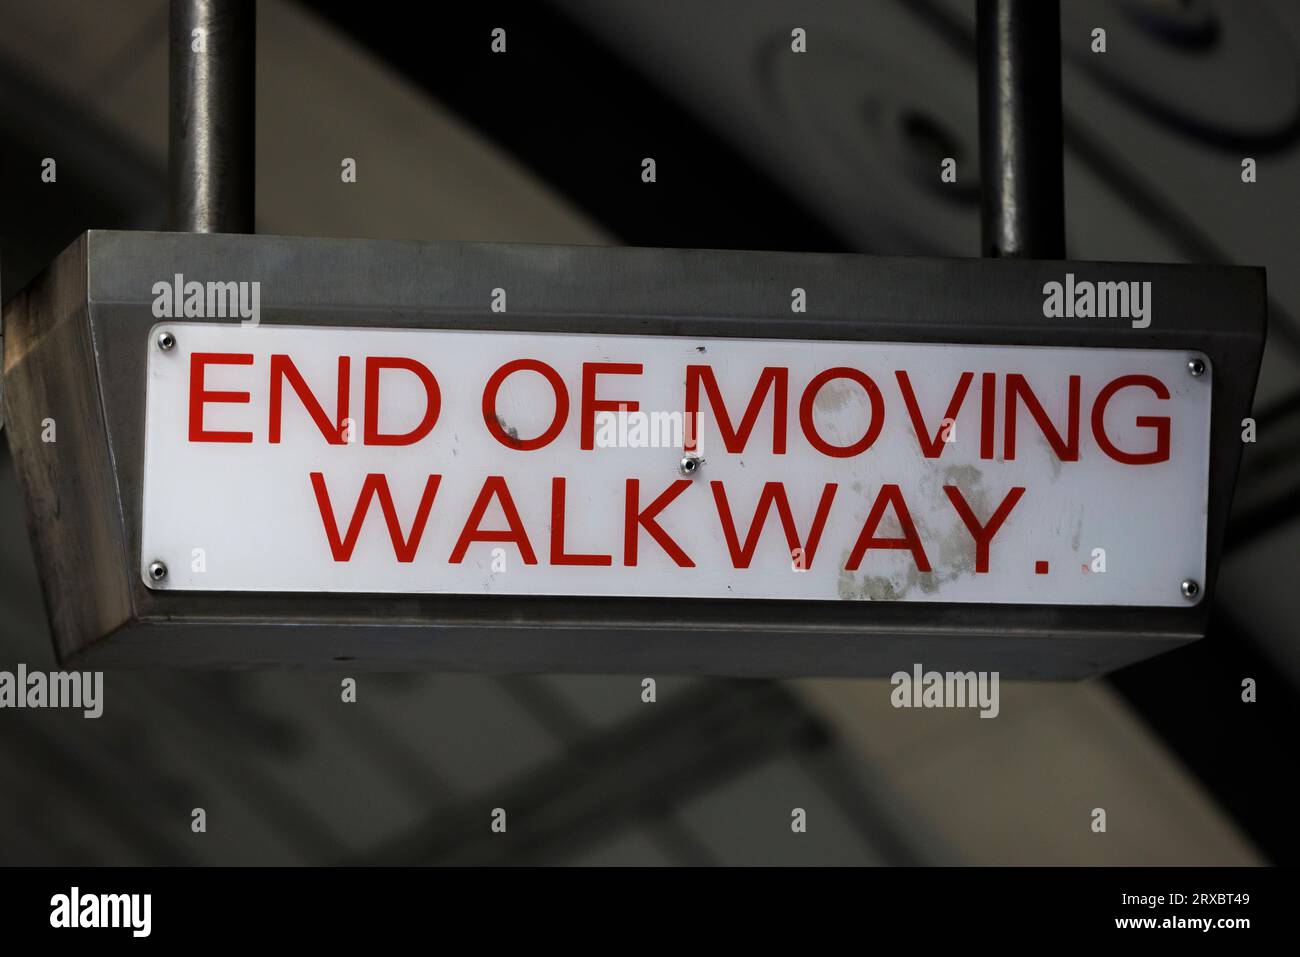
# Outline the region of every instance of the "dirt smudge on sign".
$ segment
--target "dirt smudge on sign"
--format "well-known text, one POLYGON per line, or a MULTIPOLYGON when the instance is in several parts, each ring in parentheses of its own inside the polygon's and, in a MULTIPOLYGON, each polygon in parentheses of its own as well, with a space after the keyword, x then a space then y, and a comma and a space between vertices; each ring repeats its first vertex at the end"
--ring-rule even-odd
MULTIPOLYGON (((978 517, 986 521, 993 511, 982 470, 972 464, 949 465, 940 473, 930 472, 920 483, 924 495, 932 496, 952 513, 937 512, 944 517, 932 522, 920 509, 909 509, 912 520, 930 563, 931 571, 921 572, 905 550, 890 551, 907 562, 905 571, 895 566, 895 574, 855 573, 846 569, 849 557, 847 549, 840 557, 840 570, 837 593, 844 600, 898 601, 913 596, 916 591, 927 597, 938 595, 946 585, 975 572, 976 558, 975 540, 948 502, 942 486, 955 486, 978 517)), ((876 532, 879 537, 902 538, 902 527, 891 509, 882 518, 876 532)), ((865 519, 866 506, 875 500, 873 495, 866 495, 863 510, 854 517, 859 528, 865 519)), ((867 551, 863 564, 882 556, 876 551, 867 551)), ((854 491, 863 492, 862 483, 850 483, 854 491)))
POLYGON ((509 426, 501 415, 497 414, 496 418, 499 426, 505 433, 509 435, 511 439, 518 441, 518 432, 517 428, 509 426))
MULTIPOLYGON (((954 511, 953 520, 947 527, 947 532, 939 536, 938 566, 949 571, 940 580, 945 582, 954 580, 966 574, 974 574, 976 556, 974 539, 954 511)), ((983 486, 984 476, 980 469, 972 465, 958 465, 945 468, 942 478, 942 485, 956 487, 974 512, 982 520, 986 520, 992 511, 988 501, 987 489, 983 486)))
POLYGON ((849 385, 838 382, 832 382, 827 384, 820 389, 814 402, 814 406, 817 410, 827 413, 834 413, 842 411, 858 399, 861 393, 849 385))
POLYGON ((900 592, 888 576, 878 575, 864 575, 860 582, 849 572, 845 570, 840 573, 838 592, 840 598, 846 600, 888 601, 898 600, 906 594, 906 587, 900 592))

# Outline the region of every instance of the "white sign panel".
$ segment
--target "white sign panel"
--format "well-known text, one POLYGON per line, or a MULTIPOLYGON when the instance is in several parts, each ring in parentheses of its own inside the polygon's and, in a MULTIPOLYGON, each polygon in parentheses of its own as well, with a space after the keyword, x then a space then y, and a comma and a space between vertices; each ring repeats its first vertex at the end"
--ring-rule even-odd
POLYGON ((1204 580, 1211 370, 1193 376, 1187 353, 1172 351, 269 326, 168 322, 155 326, 149 340, 141 573, 149 587, 202 591, 418 593, 1173 606, 1186 603, 1180 583, 1204 580))

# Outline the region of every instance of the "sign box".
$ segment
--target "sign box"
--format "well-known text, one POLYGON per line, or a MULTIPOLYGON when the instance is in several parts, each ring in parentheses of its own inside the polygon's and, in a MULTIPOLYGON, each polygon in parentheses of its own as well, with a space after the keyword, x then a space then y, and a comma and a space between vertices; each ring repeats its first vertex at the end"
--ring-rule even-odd
POLYGON ((1264 338, 1263 271, 1248 268, 1024 261, 889 259, 856 256, 90 232, 5 310, 7 421, 59 653, 67 661, 108 664, 405 666, 504 671, 700 672, 745 675, 885 674, 914 665, 1046 677, 1094 675, 1202 635, 1264 338), (1144 321, 1045 307, 1051 288, 1149 282, 1144 321), (58 421, 57 445, 40 441, 43 419, 58 421))

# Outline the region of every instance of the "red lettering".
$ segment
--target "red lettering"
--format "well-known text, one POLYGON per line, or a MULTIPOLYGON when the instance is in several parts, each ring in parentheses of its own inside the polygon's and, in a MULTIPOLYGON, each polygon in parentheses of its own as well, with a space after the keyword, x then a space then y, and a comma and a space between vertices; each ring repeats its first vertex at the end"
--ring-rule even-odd
POLYGON ((566 479, 555 476, 552 481, 551 540, 550 565, 555 566, 612 566, 612 555, 582 554, 566 554, 564 545, 566 500, 566 479))
POLYGON ((1017 398, 1022 400, 1060 461, 1077 461, 1079 457, 1079 417, 1081 381, 1079 375, 1070 375, 1069 380, 1068 438, 1064 442, 1022 374, 1009 373, 1007 377, 1007 388, 1004 433, 1004 457, 1006 461, 1014 461, 1016 446, 1017 398))
POLYGON ((438 419, 441 400, 439 386, 431 371, 419 361, 402 357, 367 357, 365 372, 365 406, 364 445, 401 446, 414 444, 429 434, 438 419), (415 374, 425 388, 426 396, 426 410, 422 421, 411 431, 405 434, 393 433, 380 433, 378 425, 380 372, 385 369, 404 370, 415 374))
POLYGON ((956 417, 963 403, 974 375, 971 371, 962 373, 937 431, 932 440, 928 435, 926 427, 907 373, 898 369, 895 374, 916 435, 926 458, 939 458, 945 445, 944 436, 945 423, 955 425, 956 417))
POLYGON ((987 372, 982 374, 981 399, 981 459, 990 460, 994 458, 995 452, 995 431, 996 374, 987 372))
POLYGON ((701 383, 709 400, 724 446, 729 453, 742 453, 756 424, 761 406, 770 390, 773 394, 773 454, 784 454, 786 450, 786 425, 788 394, 788 369, 781 367, 765 367, 760 375, 738 429, 733 427, 712 368, 706 365, 688 365, 686 383, 686 414, 693 427, 687 429, 686 451, 695 450, 698 431, 699 395, 701 383))
POLYGON ((462 562, 470 544, 476 541, 499 542, 509 542, 516 545, 527 565, 536 564, 537 560, 503 476, 489 476, 485 481, 449 559, 452 564, 462 562), (509 528, 505 530, 481 530, 480 524, 493 497, 498 500, 509 528))
POLYGON ((372 500, 377 494, 397 560, 405 564, 414 560, 440 481, 440 475, 429 475, 408 537, 403 536, 390 490, 385 475, 372 473, 366 476, 346 534, 341 540, 337 524, 322 472, 312 472, 310 477, 334 561, 345 562, 350 560, 372 500))
POLYGON ((1112 459, 1121 463, 1142 465, 1167 461, 1170 456, 1170 421, 1169 417, 1149 416, 1138 416, 1134 423, 1139 427, 1155 429, 1156 445, 1150 453, 1129 453, 1117 448, 1105 432, 1105 410, 1110 400, 1120 389, 1139 386, 1148 388, 1161 400, 1168 400, 1171 394, 1161 381, 1152 376, 1133 374, 1119 377, 1106 385, 1097 396, 1092 413, 1092 430, 1099 447, 1112 459))
MULTIPOLYGON (((734 568, 749 568, 771 508, 775 504, 791 555, 801 548, 797 531, 783 482, 767 482, 760 494, 743 546, 740 542, 722 481, 712 481, 711 486, 734 568)), ((829 482, 824 487, 809 533, 806 545, 802 546, 804 568, 810 569, 837 486, 829 482)))
POLYGON ((851 457, 861 453, 871 446, 879 435, 884 423, 883 397, 874 381, 866 374, 856 369, 845 367, 836 367, 822 371, 810 381, 802 396, 799 411, 801 427, 808 442, 816 449, 826 455, 839 458, 851 457), (837 378, 846 378, 858 383, 866 391, 872 406, 871 421, 863 438, 849 446, 835 446, 825 441, 816 430, 813 414, 813 407, 818 394, 825 384, 837 378))
POLYGON ((348 417, 350 382, 350 356, 338 356, 337 399, 337 421, 332 422, 288 355, 273 354, 270 359, 271 381, 270 385, 268 441, 273 444, 281 442, 282 396, 284 381, 287 379, 326 440, 331 445, 345 445, 345 430, 342 422, 348 417))
POLYGON ((615 412, 621 410, 632 412, 639 410, 639 403, 634 401, 617 401, 596 399, 595 393, 597 376, 608 374, 640 375, 644 369, 641 363, 623 363, 601 362, 602 363, 583 363, 582 381, 580 449, 591 450, 594 446, 595 413, 599 411, 615 412))
POLYGON ((851 553, 845 568, 848 572, 857 570, 868 548, 905 549, 910 550, 919 572, 930 572, 931 568, 913 521, 903 499, 899 485, 887 484, 882 486, 851 553), (902 538, 876 538, 875 534, 887 506, 892 506, 902 532, 902 538))
POLYGON ((567 390, 561 377, 551 365, 534 359, 518 359, 507 363, 496 370, 486 384, 483 395, 482 406, 483 417, 488 430, 497 441, 509 448, 522 451, 529 451, 545 447, 558 436, 566 423, 569 410, 569 402, 567 390), (536 372, 544 376, 553 389, 555 397, 555 412, 550 426, 538 437, 531 439, 520 439, 509 434, 501 424, 496 409, 497 393, 504 380, 515 372, 524 370, 536 372))
POLYGON ((643 527, 679 567, 695 567, 695 563, 687 555, 656 521, 656 516, 693 483, 688 479, 676 480, 648 506, 643 510, 639 510, 639 479, 626 479, 624 546, 624 565, 636 567, 638 551, 638 531, 643 527))
POLYGON ((220 431, 206 431, 203 425, 203 407, 206 402, 246 403, 250 401, 250 393, 234 391, 207 391, 204 386, 205 368, 207 364, 252 365, 255 357, 251 354, 216 353, 196 353, 191 354, 189 404, 189 442, 202 442, 252 443, 253 439, 252 432, 220 431))
POLYGON ((989 547, 993 537, 1005 521, 1025 491, 1025 487, 1012 487, 1004 499, 994 512, 986 525, 981 526, 959 488, 952 486, 944 486, 944 491, 974 539, 976 546, 976 573, 987 573, 989 569, 989 547))

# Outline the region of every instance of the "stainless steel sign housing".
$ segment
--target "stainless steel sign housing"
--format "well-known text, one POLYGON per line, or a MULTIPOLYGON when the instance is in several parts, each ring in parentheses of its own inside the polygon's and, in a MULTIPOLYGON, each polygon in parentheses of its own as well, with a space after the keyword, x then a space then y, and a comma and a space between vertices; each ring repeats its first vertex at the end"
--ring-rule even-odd
POLYGON ((5 311, 6 417, 61 657, 113 664, 359 663, 495 670, 673 671, 742 674, 883 674, 916 662, 1052 677, 1094 674, 1201 635, 1265 331, 1263 271, 1245 268, 1014 260, 936 260, 746 252, 321 240, 277 237, 90 232, 5 311), (1044 287, 1070 273, 1080 282, 1149 283, 1146 326, 1122 316, 1044 316, 1044 287), (158 319, 153 288, 178 276, 233 293, 256 284, 258 308, 158 319), (620 411, 695 412, 700 447, 640 447, 618 435, 620 411), (417 366, 437 383, 438 414, 432 412, 417 366), (611 447, 592 448, 597 425, 616 429, 611 447), (557 493, 568 541, 555 552, 557 493), (58 443, 40 441, 45 419, 58 422, 58 443), (1089 568, 1095 546, 1105 550, 1104 574, 1089 568), (548 560, 577 554, 596 558, 585 566, 548 560), (248 442, 206 442, 212 435, 249 435, 248 442), (366 441, 418 432, 420 442, 366 441), (648 509, 674 488, 672 509, 648 509))

